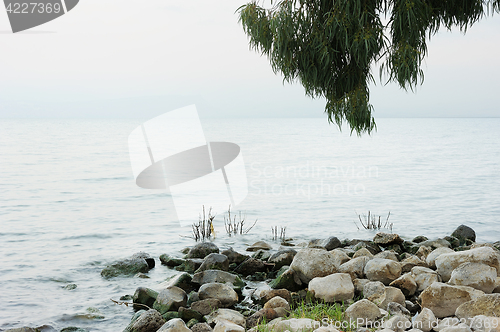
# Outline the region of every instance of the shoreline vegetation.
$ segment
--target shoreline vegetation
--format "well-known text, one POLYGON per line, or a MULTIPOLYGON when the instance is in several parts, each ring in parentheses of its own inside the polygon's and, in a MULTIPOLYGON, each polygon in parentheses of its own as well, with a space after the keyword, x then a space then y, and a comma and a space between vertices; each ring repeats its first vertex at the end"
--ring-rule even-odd
MULTIPOLYGON (((409 241, 403 240, 398 234, 378 232, 372 240, 340 240, 334 236, 298 244, 283 236, 278 249, 263 241, 256 242, 241 253, 229 248, 222 250, 209 240, 179 251, 178 258, 163 253, 159 258, 160 263, 179 273, 152 288, 138 287, 133 294, 123 296, 119 299, 111 299, 115 305, 133 306, 135 310, 129 325, 123 327, 123 332, 266 332, 270 331, 311 332, 367 332, 371 331, 394 332, 500 332, 500 241, 493 243, 476 243, 475 230, 461 224, 451 235, 433 240, 420 235, 409 241)), ((122 276, 147 277, 147 272, 155 266, 157 259, 141 252, 106 267, 100 272, 103 278, 122 276)), ((57 331, 25 327, 5 331, 18 332, 57 331)), ((89 330, 69 326, 60 332, 84 332, 89 330)))

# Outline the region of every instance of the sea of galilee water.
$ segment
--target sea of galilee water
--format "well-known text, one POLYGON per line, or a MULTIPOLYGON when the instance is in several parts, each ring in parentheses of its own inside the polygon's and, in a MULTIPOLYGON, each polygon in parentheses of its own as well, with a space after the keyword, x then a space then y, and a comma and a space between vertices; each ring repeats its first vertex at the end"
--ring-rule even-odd
MULTIPOLYGON (((138 188, 133 178, 128 152, 128 134, 145 120, 110 120, 5 119, 0 121, 0 279, 1 291, 0 330, 25 326, 51 325, 58 330, 68 326, 77 326, 94 331, 122 331, 134 313, 132 308, 115 304, 111 300, 134 292, 138 286, 150 287, 177 273, 160 264, 158 256, 165 253, 181 257, 180 249, 194 244, 191 227, 183 227, 169 217, 169 196, 163 191, 138 188), (147 252, 157 259, 156 267, 149 272, 149 279, 119 277, 107 280, 100 277, 100 271, 115 260, 126 258, 139 251, 147 252), (87 308, 96 308, 102 317, 91 320, 87 308), (75 283, 78 287, 71 290, 64 287, 75 283)), ((459 224, 466 224, 476 231, 478 243, 500 241, 500 119, 377 119, 378 130, 371 135, 356 136, 345 129, 341 132, 323 118, 306 119, 201 119, 207 140, 233 142, 241 147, 248 179, 248 196, 240 205, 232 208, 234 212, 242 211, 248 226, 258 221, 248 234, 228 237, 223 224, 224 211, 215 211, 216 244, 222 248, 231 246, 240 251, 257 240, 266 240, 277 250, 279 242, 273 241, 271 227, 286 228, 286 234, 295 244, 315 238, 372 238, 376 233, 362 229, 358 217, 369 212, 385 220, 389 212, 394 232, 407 239, 420 235, 435 238, 449 235, 459 224)))

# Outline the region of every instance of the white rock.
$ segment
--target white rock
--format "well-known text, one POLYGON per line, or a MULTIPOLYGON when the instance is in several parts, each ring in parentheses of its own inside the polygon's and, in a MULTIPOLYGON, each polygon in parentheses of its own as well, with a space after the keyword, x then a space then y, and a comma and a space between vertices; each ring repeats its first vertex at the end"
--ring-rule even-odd
POLYGON ((389 286, 385 286, 385 291, 386 295, 384 301, 378 306, 381 308, 386 309, 388 305, 390 302, 394 302, 399 304, 405 307, 405 297, 401 290, 398 288, 393 287, 389 286))
POLYGON ((437 320, 434 314, 431 310, 427 308, 423 308, 421 312, 417 315, 413 322, 413 327, 421 330, 424 332, 429 332, 433 327, 437 326, 437 320))
POLYGON ((314 293, 316 298, 322 299, 326 302, 339 302, 349 300, 354 297, 354 286, 351 279, 350 275, 346 273, 337 273, 322 277, 317 277, 312 279, 309 283, 308 289, 314 293))
POLYGON ((441 276, 443 281, 446 282, 450 279, 452 271, 463 263, 470 262, 483 263, 496 269, 497 271, 497 276, 500 276, 500 258, 498 253, 493 249, 489 247, 482 247, 474 249, 458 252, 443 254, 437 257, 435 262, 438 274, 441 276))
POLYGON ((321 322, 306 318, 297 319, 295 318, 291 318, 293 319, 281 320, 274 324, 268 324, 268 326, 271 325, 270 331, 277 332, 282 332, 286 331, 295 332, 309 332, 321 327, 321 322))
POLYGON ((213 312, 209 315, 205 317, 208 324, 216 323, 220 321, 228 321, 246 328, 246 320, 244 316, 242 314, 235 310, 219 308, 213 312))
POLYGON ((206 283, 200 287, 199 292, 199 297, 201 300, 209 298, 214 298, 218 299, 223 307, 230 307, 238 302, 238 297, 237 293, 233 289, 233 288, 225 284, 219 283, 206 283))
POLYGON ((432 283, 442 281, 437 273, 437 272, 425 267, 415 266, 417 267, 412 268, 411 273, 417 285, 417 291, 422 291, 429 287, 432 283))
POLYGON ((418 287, 416 282, 412 274, 411 273, 407 273, 402 275, 402 276, 390 283, 389 287, 390 286, 400 288, 403 293, 406 296, 410 296, 414 295, 418 287))
POLYGON ((338 272, 343 273, 348 273, 350 274, 352 279, 359 278, 364 278, 364 269, 366 264, 370 259, 370 258, 366 256, 362 256, 353 259, 339 266, 338 272))
POLYGON ((435 262, 436 258, 443 254, 448 253, 454 253, 454 250, 451 249, 446 247, 439 247, 432 251, 426 258, 426 262, 430 268, 435 269, 436 267, 435 262))
POLYGON ((496 269, 485 264, 481 263, 468 262, 460 265, 453 270, 449 283, 455 285, 469 286, 482 291, 488 294, 494 290, 495 286, 495 282, 497 277, 497 273, 496 269))
POLYGON ((191 330, 187 327, 182 319, 179 318, 175 318, 168 321, 157 330, 157 332, 190 332, 191 330))
POLYGON ((283 308, 287 311, 290 311, 290 306, 288 302, 283 298, 279 296, 275 296, 264 304, 264 308, 273 308, 271 309, 279 308, 283 308))
POLYGON ((382 304, 385 301, 386 297, 386 287, 382 282, 378 281, 373 281, 365 284, 363 288, 363 294, 364 298, 372 302, 378 306, 382 304))
POLYGON ((495 287, 493 291, 493 293, 500 293, 500 277, 497 277, 495 281, 495 287))
POLYGON ((245 328, 241 326, 228 321, 223 320, 219 320, 216 324, 213 331, 216 332, 244 332, 245 328))

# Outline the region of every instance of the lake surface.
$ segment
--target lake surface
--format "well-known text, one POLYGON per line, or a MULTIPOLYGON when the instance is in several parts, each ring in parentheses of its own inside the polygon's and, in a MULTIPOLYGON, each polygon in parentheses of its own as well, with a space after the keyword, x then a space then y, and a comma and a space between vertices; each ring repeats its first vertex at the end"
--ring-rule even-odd
MULTIPOLYGON (((500 119, 377 119, 378 131, 371 136, 351 136, 348 130, 340 131, 324 119, 235 119, 229 120, 201 119, 207 140, 232 142, 239 145, 245 162, 249 187, 248 197, 232 211, 242 211, 249 226, 257 219, 255 227, 247 235, 228 237, 223 226, 224 211, 215 211, 216 244, 221 247, 230 246, 241 251, 249 244, 264 239, 278 248, 280 244, 272 239, 271 227, 286 227, 286 235, 298 243, 309 239, 336 236, 340 238, 371 238, 375 233, 361 229, 358 216, 370 212, 384 221, 389 213, 393 231, 408 239, 420 234, 433 238, 449 235, 459 224, 466 224, 475 229, 478 243, 500 241, 500 119)), ((131 169, 127 143, 130 132, 144 121, 138 120, 0 120, 0 281, 3 305, 0 314, 0 329, 48 324, 58 329, 68 326, 79 326, 95 331, 122 331, 133 315, 132 308, 117 305, 110 301, 135 291, 136 287, 154 285, 176 273, 158 264, 149 274, 150 279, 129 278, 101 279, 100 272, 107 264, 143 250, 157 258, 163 252, 180 256, 179 250, 194 243, 190 227, 181 227, 170 215, 169 196, 163 191, 136 187, 131 169), (97 308, 105 319, 93 320, 87 317, 89 307, 97 308), (73 290, 63 289, 71 282, 78 286, 73 290)))

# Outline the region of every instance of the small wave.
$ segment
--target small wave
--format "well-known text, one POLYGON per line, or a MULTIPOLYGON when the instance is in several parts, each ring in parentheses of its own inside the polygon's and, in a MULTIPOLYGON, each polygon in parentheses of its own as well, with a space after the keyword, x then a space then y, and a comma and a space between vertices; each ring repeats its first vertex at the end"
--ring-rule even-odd
POLYGON ((69 236, 61 238, 61 240, 70 240, 94 238, 95 239, 106 239, 115 237, 115 235, 111 234, 83 234, 85 235, 81 235, 69 236))

